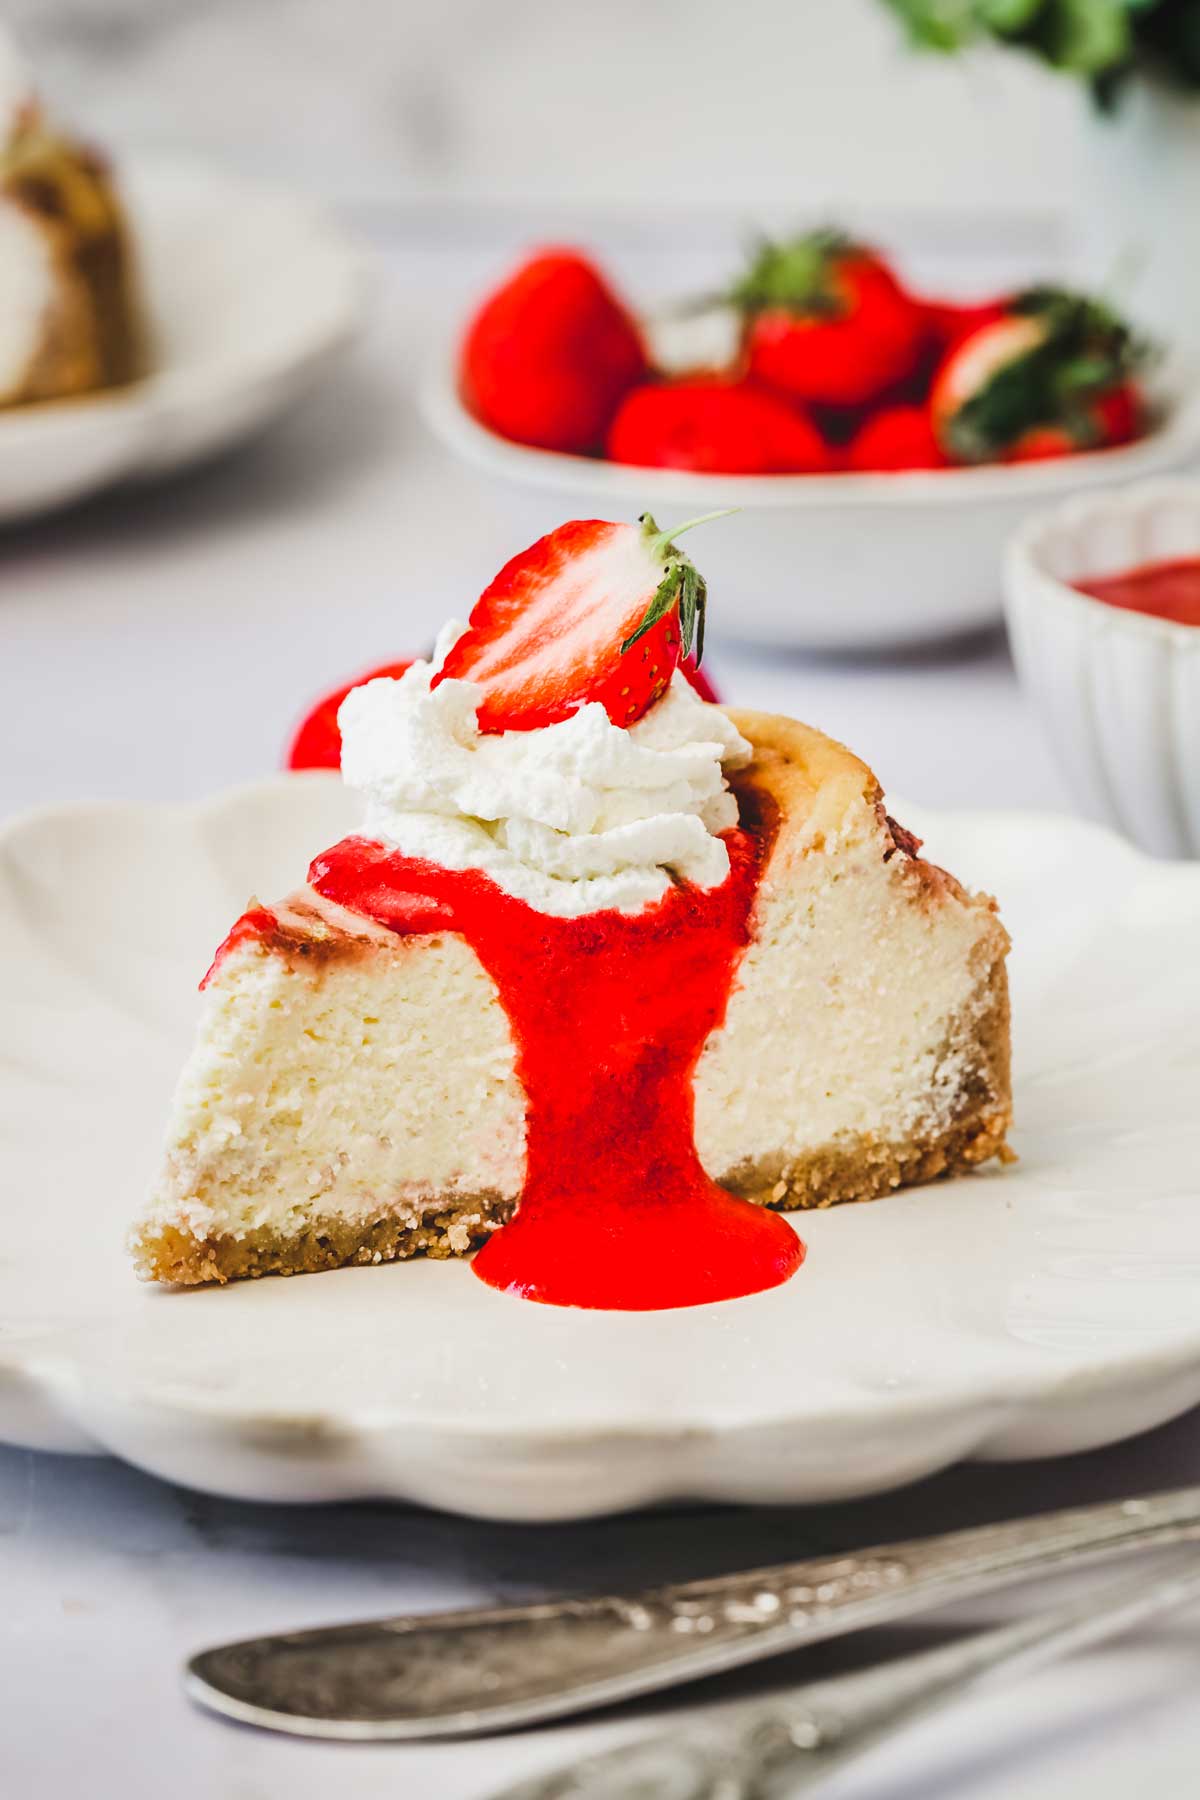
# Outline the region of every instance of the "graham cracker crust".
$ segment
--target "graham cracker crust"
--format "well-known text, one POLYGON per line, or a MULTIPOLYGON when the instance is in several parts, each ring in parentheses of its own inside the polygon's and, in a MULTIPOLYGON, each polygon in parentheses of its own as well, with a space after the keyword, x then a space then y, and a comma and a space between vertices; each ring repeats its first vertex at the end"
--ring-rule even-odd
POLYGON ((785 1211, 826 1209, 835 1205, 870 1201, 902 1187, 966 1173, 991 1159, 1014 1160, 1004 1141, 1010 1118, 1002 1111, 970 1117, 942 1132, 901 1144, 882 1142, 868 1135, 791 1161, 781 1158, 741 1164, 724 1178, 721 1185, 751 1201, 785 1211))
POLYGON ((412 1205, 368 1219, 350 1220, 331 1214, 315 1214, 300 1230, 285 1235, 263 1227, 239 1237, 229 1234, 198 1238, 173 1225, 146 1225, 136 1234, 131 1246, 139 1274, 145 1279, 187 1286, 275 1275, 313 1273, 341 1267, 399 1261, 421 1254, 443 1261, 474 1248, 514 1214, 514 1200, 488 1192, 459 1198, 412 1225, 412 1205))
MULTIPOLYGON (((441 1260, 470 1252, 513 1215, 517 1203, 492 1192, 465 1197, 412 1226, 392 1212, 367 1221, 348 1221, 333 1215, 318 1215, 291 1236, 261 1229, 243 1236, 192 1237, 174 1226, 144 1227, 132 1245, 139 1272, 145 1279, 187 1286, 272 1275, 303 1274, 347 1266, 394 1262, 422 1254, 441 1260)), ((1013 1159, 1004 1142, 1011 1115, 1006 1106, 971 1099, 951 1127, 901 1143, 880 1142, 868 1134, 798 1158, 768 1157, 741 1164, 721 1177, 721 1185, 752 1202, 780 1210, 809 1210, 871 1200, 905 1186, 965 1173, 992 1158, 1013 1159)))

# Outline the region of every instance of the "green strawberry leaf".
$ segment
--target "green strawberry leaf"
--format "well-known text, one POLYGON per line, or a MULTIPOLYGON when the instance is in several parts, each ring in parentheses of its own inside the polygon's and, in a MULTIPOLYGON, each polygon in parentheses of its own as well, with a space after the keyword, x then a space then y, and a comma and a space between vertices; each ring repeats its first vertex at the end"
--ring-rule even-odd
POLYGON ((621 654, 625 653, 678 603, 680 623, 681 656, 686 657, 696 642, 695 666, 699 666, 703 656, 705 615, 707 591, 704 579, 688 558, 678 554, 669 563, 653 599, 635 630, 621 645, 621 654))
POLYGON ((1069 72, 1089 77, 1098 76, 1128 60, 1133 48, 1133 38, 1125 0, 1055 0, 1040 10, 1029 36, 1029 41, 1054 65, 1069 72))
POLYGON ((695 666, 699 667, 703 656, 707 594, 706 583, 690 559, 680 552, 671 539, 694 526, 729 514, 738 509, 723 509, 672 528, 672 532, 661 532, 648 512, 640 517, 643 534, 652 555, 664 559, 664 574, 650 604, 634 632, 621 642, 621 655, 625 653, 677 604, 679 609, 681 656, 686 657, 695 643, 695 666))
POLYGON ((835 261, 857 248, 850 239, 834 229, 823 228, 781 243, 762 241, 744 276, 726 294, 727 301, 746 312, 783 309, 805 314, 838 315, 845 305, 834 284, 835 261))

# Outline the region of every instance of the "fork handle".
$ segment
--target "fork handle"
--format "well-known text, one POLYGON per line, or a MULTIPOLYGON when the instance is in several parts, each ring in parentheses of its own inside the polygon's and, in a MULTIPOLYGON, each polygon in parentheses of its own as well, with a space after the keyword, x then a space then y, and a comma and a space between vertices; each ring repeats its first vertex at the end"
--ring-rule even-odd
POLYGON ((686 1733, 648 1738, 510 1787, 493 1800, 626 1800, 631 1793, 669 1793, 673 1800, 788 1800, 826 1777, 839 1765, 983 1683, 1025 1674, 1055 1659, 1103 1641, 1164 1612, 1200 1598, 1200 1569, 1155 1582, 1127 1581, 1091 1601, 962 1638, 946 1646, 901 1657, 851 1675, 807 1686, 765 1705, 741 1706, 686 1733))

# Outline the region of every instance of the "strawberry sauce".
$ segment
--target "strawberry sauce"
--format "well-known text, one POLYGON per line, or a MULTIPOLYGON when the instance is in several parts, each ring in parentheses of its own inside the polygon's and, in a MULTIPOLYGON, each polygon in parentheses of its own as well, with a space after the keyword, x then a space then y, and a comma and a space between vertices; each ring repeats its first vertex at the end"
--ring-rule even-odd
POLYGON ((784 1218, 727 1193, 706 1176, 694 1145, 692 1076, 705 1042, 723 1019, 736 967, 745 948, 760 859, 755 837, 739 829, 726 834, 732 873, 717 890, 671 887, 662 900, 632 916, 610 911, 570 919, 547 915, 506 894, 480 871, 454 871, 391 851, 376 841, 350 837, 313 862, 309 881, 324 896, 403 935, 461 932, 496 983, 516 1041, 516 1069, 527 1098, 526 1176, 518 1212, 475 1256, 474 1271, 494 1288, 552 1304, 623 1311, 674 1308, 750 1295, 785 1282, 804 1261, 804 1246, 784 1218))
POLYGON ((1200 557, 1185 557, 1148 563, 1114 575, 1078 581, 1073 584, 1080 592, 1122 610, 1131 610, 1179 624, 1200 627, 1200 557))
POLYGON ((240 916, 218 948, 209 967, 198 986, 202 993, 209 985, 229 953, 243 944, 260 939, 276 929, 278 921, 274 913, 262 906, 253 906, 240 916))

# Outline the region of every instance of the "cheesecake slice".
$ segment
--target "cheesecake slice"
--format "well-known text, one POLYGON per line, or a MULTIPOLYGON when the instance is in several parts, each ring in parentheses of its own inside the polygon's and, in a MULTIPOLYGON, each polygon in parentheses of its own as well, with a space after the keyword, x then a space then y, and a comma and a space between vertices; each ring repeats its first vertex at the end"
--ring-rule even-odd
MULTIPOLYGON (((142 1277, 182 1285, 468 1252, 514 1216, 523 1197, 530 1133, 518 1038, 498 986, 466 934, 433 908, 426 926, 391 929, 385 894, 360 907, 342 904, 319 879, 275 906, 252 906, 230 933, 206 981, 198 1041, 175 1094, 162 1169, 132 1242, 142 1277)), ((990 898, 970 894, 888 818, 872 771, 818 731, 779 716, 732 713, 753 754, 730 778, 742 830, 757 850, 756 885, 727 993, 690 1072, 694 1144, 706 1175, 734 1194, 783 1211, 873 1199, 906 1185, 967 1171, 1005 1152, 1010 1113, 1007 935, 990 898)), ((582 1103, 598 1071, 576 1070, 582 1103)), ((577 1171, 562 1167, 567 1192, 577 1171)))
POLYGON ((0 37, 0 407, 77 396, 130 383, 144 370, 145 350, 130 235, 122 203, 104 158, 48 125, 9 41, 0 37))

